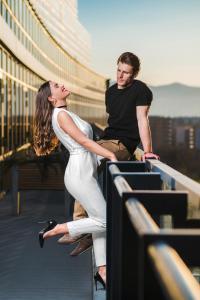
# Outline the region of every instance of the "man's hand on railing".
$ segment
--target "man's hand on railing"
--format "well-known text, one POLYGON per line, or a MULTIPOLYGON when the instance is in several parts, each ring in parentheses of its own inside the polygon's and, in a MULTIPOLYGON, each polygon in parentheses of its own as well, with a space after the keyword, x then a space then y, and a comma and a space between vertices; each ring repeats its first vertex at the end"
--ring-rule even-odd
POLYGON ((146 159, 155 159, 159 160, 160 159, 159 155, 155 154, 151 152, 144 152, 143 156, 142 154, 142 159, 143 163, 146 159))
POLYGON ((118 160, 116 156, 115 155, 114 153, 111 158, 110 156, 110 161, 113 162, 117 162, 118 160))

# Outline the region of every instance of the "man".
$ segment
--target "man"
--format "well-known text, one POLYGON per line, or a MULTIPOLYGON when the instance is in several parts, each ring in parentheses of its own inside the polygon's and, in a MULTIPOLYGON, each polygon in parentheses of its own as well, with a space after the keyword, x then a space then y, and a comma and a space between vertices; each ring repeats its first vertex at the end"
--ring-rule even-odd
MULTIPOLYGON (((148 114, 152 99, 152 92, 143 82, 135 79, 139 72, 140 68, 140 62, 138 57, 132 53, 128 52, 124 52, 117 60, 117 82, 106 91, 105 103, 108 116, 108 126, 104 131, 102 137, 98 142, 100 145, 114 152, 118 160, 129 160, 140 142, 141 142, 144 150, 143 160, 150 157, 156 159, 160 158, 155 154, 153 154, 152 145, 151 134, 149 125, 148 114)), ((78 245, 71 253, 72 257, 81 254, 92 246, 92 242, 91 235, 81 236, 74 239, 69 236, 63 236, 58 242, 68 244, 80 241, 78 245)), ((76 201, 75 203, 73 220, 88 217, 82 206, 76 201)))

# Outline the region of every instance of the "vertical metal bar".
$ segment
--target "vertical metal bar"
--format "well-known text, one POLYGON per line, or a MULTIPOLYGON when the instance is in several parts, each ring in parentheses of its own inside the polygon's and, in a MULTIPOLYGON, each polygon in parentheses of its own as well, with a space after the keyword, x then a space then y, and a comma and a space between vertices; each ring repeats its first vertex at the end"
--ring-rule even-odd
POLYGON ((107 300, 111 300, 115 298, 112 297, 113 284, 112 277, 112 256, 111 252, 112 246, 112 199, 111 195, 112 191, 112 180, 111 175, 109 169, 109 165, 110 164, 106 163, 106 191, 107 211, 107 292, 106 297, 107 295, 107 300))
POLYGON ((16 164, 14 164, 11 168, 11 189, 12 205, 12 212, 14 216, 18 215, 18 168, 16 164))
POLYGON ((110 164, 108 162, 106 165, 106 189, 107 211, 107 300, 121 300, 120 285, 120 259, 119 261, 121 243, 118 239, 120 238, 121 230, 120 231, 121 223, 121 212, 119 206, 122 204, 119 200, 119 194, 117 197, 116 189, 113 183, 112 173, 109 169, 110 164))
POLYGON ((17 195, 17 215, 19 216, 21 212, 21 206, 20 197, 20 193, 18 190, 17 195))
POLYGON ((11 190, 12 206, 12 211, 13 215, 17 216, 18 214, 18 168, 16 164, 14 164, 11 168, 11 190))

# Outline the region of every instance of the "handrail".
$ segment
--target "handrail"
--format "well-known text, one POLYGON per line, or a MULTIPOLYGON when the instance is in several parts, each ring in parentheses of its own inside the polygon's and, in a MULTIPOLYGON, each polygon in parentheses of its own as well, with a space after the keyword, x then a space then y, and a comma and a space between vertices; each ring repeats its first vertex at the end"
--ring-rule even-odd
MULTIPOLYGON (((176 190, 186 190, 188 193, 189 206, 188 215, 188 219, 200 219, 200 184, 195 181, 187 176, 176 170, 164 163, 158 160, 154 160, 148 159, 146 161, 147 167, 150 171, 154 172, 158 172, 160 173, 163 184, 163 189, 176 190)), ((134 154, 137 160, 141 160, 142 154, 143 156, 143 152, 141 149, 137 148, 134 154)))
MULTIPOLYGON (((123 221, 119 228, 119 231, 126 232, 127 235, 133 234, 133 238, 130 242, 131 251, 135 251, 135 246, 137 250, 134 253, 139 256, 135 259, 140 261, 138 265, 135 261, 132 266, 143 268, 143 265, 145 257, 150 261, 152 266, 151 268, 155 273, 157 278, 155 286, 160 286, 161 290, 163 290, 163 295, 162 299, 177 300, 200 300, 200 287, 187 266, 176 251, 176 250, 163 241, 165 238, 165 234, 169 236, 185 234, 184 229, 176 229, 166 232, 159 228, 151 216, 141 202, 140 202, 133 196, 123 202, 123 194, 128 193, 133 191, 119 169, 115 164, 111 164, 108 168, 112 181, 121 199, 123 204, 127 211, 130 222, 123 221), (133 233, 129 228, 131 224, 134 229, 133 233), (144 239, 147 243, 143 243, 144 239)), ((145 296, 143 289, 145 288, 149 289, 144 280, 143 272, 148 269, 145 268, 139 271, 138 284, 137 290, 139 294, 138 294, 133 291, 134 296, 138 295, 142 297, 145 296)), ((123 272, 125 265, 127 268, 127 261, 121 262, 116 274, 116 281, 120 280, 121 276, 125 276, 123 272)), ((114 290, 118 287, 113 283, 109 296, 114 294, 114 290)), ((126 288, 126 284, 121 284, 119 290, 125 292, 126 288)), ((187 234, 192 236, 195 234, 193 229, 191 233, 187 230, 187 234)), ((130 255, 127 249, 122 248, 126 254, 130 255)), ((113 247, 117 246, 117 242, 113 243, 113 247)), ((123 209, 120 205, 118 209, 123 209)), ((126 240, 126 245, 128 245, 128 241, 126 240)), ((120 213, 116 210, 117 215, 120 213)), ((126 214, 123 214, 125 219, 126 214)), ((114 198, 113 201, 117 201, 114 198)), ((119 257, 121 255, 119 251, 119 257)))
POLYGON ((120 173, 120 169, 114 164, 112 164, 109 166, 109 170, 112 175, 114 175, 118 173, 120 173))
MULTIPOLYGON (((127 182, 122 176, 117 176, 114 178, 114 182, 120 196, 125 192, 129 192, 133 191, 132 189, 127 182)), ((120 171, 118 167, 116 165, 112 164, 109 166, 109 170, 112 175, 114 175, 120 173, 120 171)))
MULTIPOLYGON (((12 156, 15 151, 12 150, 2 155, 0 155, 0 162, 5 160, 7 158, 12 156)), ((21 146, 16 149, 16 152, 18 152, 29 149, 31 145, 31 143, 26 143, 28 144, 25 144, 21 146)))
POLYGON ((158 280, 162 288, 167 299, 174 300, 200 300, 200 288, 198 282, 194 278, 192 274, 183 261, 177 253, 173 248, 164 243, 159 242, 154 244, 150 245, 147 250, 150 259, 156 274, 158 280))
POLYGON ((132 224, 137 231, 139 235, 142 235, 146 233, 159 233, 159 228, 148 212, 144 207, 138 200, 134 198, 130 198, 125 204, 129 215, 130 220, 132 224))
POLYGON ((133 190, 129 185, 125 179, 121 176, 116 176, 114 180, 114 182, 120 196, 123 196, 121 195, 125 192, 132 192, 133 190))

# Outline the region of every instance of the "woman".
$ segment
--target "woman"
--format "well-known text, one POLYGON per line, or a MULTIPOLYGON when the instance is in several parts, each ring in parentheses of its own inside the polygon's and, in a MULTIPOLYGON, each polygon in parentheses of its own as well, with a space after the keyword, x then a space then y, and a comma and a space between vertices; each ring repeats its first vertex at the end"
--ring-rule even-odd
POLYGON ((92 233, 96 264, 98 268, 96 279, 102 282, 102 284, 106 282, 106 204, 100 188, 97 181, 97 160, 96 155, 104 157, 112 161, 117 160, 113 153, 97 144, 92 140, 93 134, 91 126, 86 122, 73 113, 67 110, 66 99, 71 92, 63 86, 49 80, 40 86, 36 99, 34 145, 37 155, 44 155, 49 153, 56 147, 56 138, 70 151, 70 158, 65 172, 64 179, 65 185, 70 194, 81 203, 87 212, 89 218, 86 218, 57 225, 55 228, 46 232, 42 237, 47 238, 59 234, 65 234, 69 233, 72 237, 88 233, 92 233))

